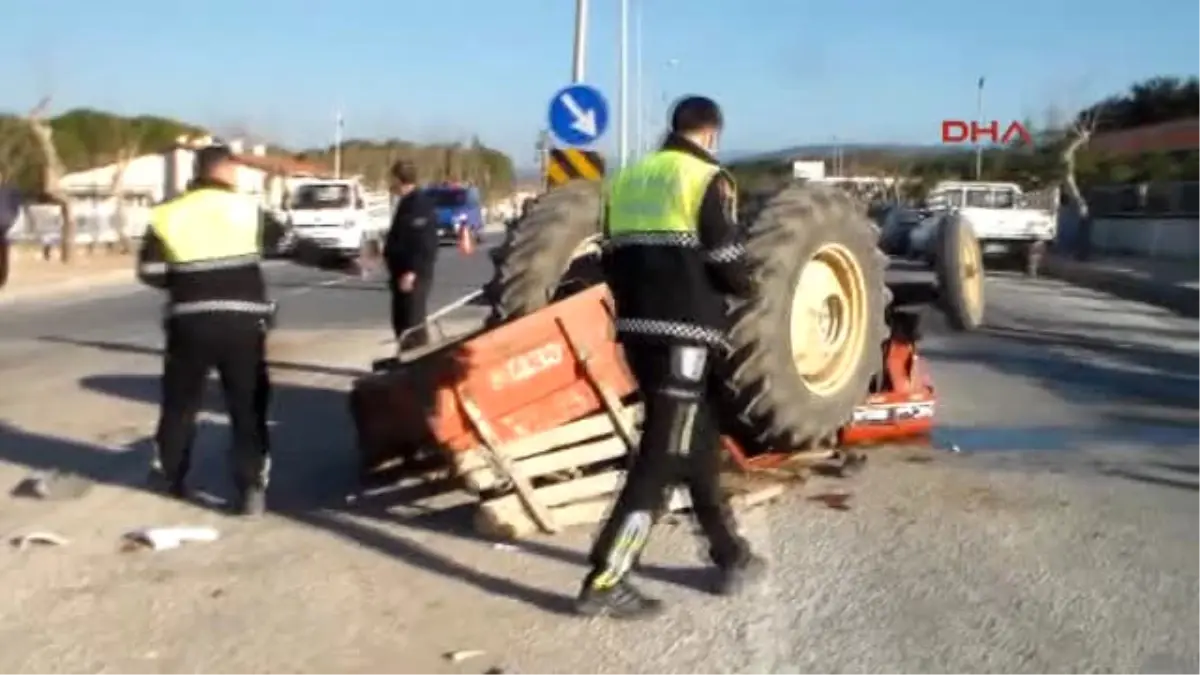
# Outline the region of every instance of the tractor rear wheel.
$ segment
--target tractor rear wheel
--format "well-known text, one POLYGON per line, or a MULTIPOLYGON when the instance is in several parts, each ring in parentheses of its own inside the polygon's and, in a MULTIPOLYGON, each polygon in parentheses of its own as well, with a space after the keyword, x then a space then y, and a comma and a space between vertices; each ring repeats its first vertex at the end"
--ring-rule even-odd
POLYGON ((983 324, 985 305, 985 271, 980 244, 969 224, 959 217, 951 217, 942 223, 937 234, 935 268, 938 287, 938 304, 952 330, 969 331, 979 328, 983 324))
POLYGON ((495 271, 488 292, 494 309, 493 321, 503 321, 531 313, 565 296, 601 282, 599 271, 599 247, 602 228, 600 183, 588 181, 573 181, 540 196, 508 231, 504 242, 493 253, 495 271))
POLYGON ((884 311, 891 298, 883 279, 888 259, 877 247, 878 229, 845 194, 827 187, 793 184, 770 196, 756 195, 744 200, 748 258, 758 283, 756 298, 732 303, 731 372, 728 385, 740 411, 739 418, 757 446, 782 450, 806 448, 830 441, 862 401, 881 366, 882 344, 886 334, 884 311))
MULTIPOLYGON (((726 383, 732 405, 723 427, 751 450, 804 448, 832 440, 866 395, 879 368, 885 334, 884 311, 891 297, 883 281, 887 258, 877 247, 878 229, 843 192, 812 186, 791 186, 742 196, 740 214, 747 227, 748 260, 758 287, 754 299, 729 301, 731 350, 726 383)), ((504 244, 494 252, 496 271, 491 287, 496 322, 534 312, 575 289, 601 281, 598 277, 573 285, 571 278, 577 270, 595 262, 601 230, 599 189, 595 183, 570 183, 541 196, 509 232, 504 244)))

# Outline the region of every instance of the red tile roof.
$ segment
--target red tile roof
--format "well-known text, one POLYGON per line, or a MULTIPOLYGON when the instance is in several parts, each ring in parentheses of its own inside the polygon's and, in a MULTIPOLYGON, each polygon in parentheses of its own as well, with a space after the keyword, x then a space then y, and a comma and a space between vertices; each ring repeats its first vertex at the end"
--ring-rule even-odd
POLYGON ((266 172, 292 176, 332 177, 333 172, 327 168, 317 164, 284 156, 264 156, 245 154, 241 154, 236 157, 236 161, 246 166, 258 169, 266 172))
POLYGON ((1087 150, 1106 154, 1123 155, 1153 152, 1167 152, 1183 150, 1197 150, 1200 146, 1200 118, 1174 120, 1130 129, 1096 134, 1089 142, 1087 150))

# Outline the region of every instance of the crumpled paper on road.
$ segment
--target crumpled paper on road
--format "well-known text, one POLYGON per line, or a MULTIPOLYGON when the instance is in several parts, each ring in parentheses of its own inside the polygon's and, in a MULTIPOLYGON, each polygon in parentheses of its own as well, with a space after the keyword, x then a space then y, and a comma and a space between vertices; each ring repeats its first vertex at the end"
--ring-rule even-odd
POLYGON ((214 528, 206 526, 176 526, 174 527, 148 527, 126 533, 123 538, 128 548, 145 547, 155 551, 169 550, 181 547, 186 542, 198 542, 207 543, 215 541, 219 538, 219 532, 214 528))
POLYGON ((36 473, 25 478, 12 490, 11 495, 15 497, 34 498, 51 501, 60 501, 78 499, 86 495, 93 488, 93 481, 83 476, 65 471, 50 471, 42 473, 36 473))

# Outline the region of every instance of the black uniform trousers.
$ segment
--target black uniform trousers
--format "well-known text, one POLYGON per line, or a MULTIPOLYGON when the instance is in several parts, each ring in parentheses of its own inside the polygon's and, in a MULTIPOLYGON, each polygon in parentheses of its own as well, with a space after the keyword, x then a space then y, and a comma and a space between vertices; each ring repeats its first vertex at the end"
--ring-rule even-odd
POLYGON ((432 280, 418 277, 412 290, 408 292, 401 291, 398 286, 399 275, 392 272, 389 276, 389 289, 391 297, 391 320, 394 333, 401 349, 411 349, 428 343, 428 331, 424 326, 427 315, 428 298, 432 285, 432 280), (403 344, 399 343, 403 335, 403 344))
POLYGON ((11 246, 3 229, 0 229, 0 289, 5 286, 9 275, 11 246))
POLYGON ((721 454, 720 435, 715 406, 722 402, 720 364, 714 364, 715 352, 703 347, 681 347, 662 344, 625 343, 625 354, 628 365, 643 394, 645 410, 643 431, 635 459, 610 517, 596 539, 590 555, 592 570, 587 583, 599 588, 615 585, 635 566, 656 520, 664 509, 670 490, 680 483, 686 484, 691 498, 693 511, 709 544, 710 557, 715 564, 725 567, 735 564, 749 552, 747 544, 737 533, 732 515, 719 486, 721 454))
POLYGON ((167 324, 167 343, 162 380, 162 402, 156 438, 159 468, 170 481, 182 481, 190 466, 196 417, 201 407, 208 374, 214 368, 218 372, 231 424, 231 464, 235 485, 241 490, 253 487, 266 487, 269 467, 269 439, 267 425, 270 385, 265 354, 265 331, 263 319, 252 314, 214 314, 171 318, 167 324))

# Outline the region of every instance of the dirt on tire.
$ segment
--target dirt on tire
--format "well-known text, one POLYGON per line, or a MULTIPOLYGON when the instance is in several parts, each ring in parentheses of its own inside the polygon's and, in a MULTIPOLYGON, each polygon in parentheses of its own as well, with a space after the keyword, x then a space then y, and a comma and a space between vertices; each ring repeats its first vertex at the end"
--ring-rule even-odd
POLYGON ((848 195, 825 186, 790 185, 772 194, 756 194, 743 197, 743 222, 749 223, 746 245, 758 288, 755 299, 731 304, 732 320, 729 387, 740 412, 738 418, 744 427, 738 435, 744 443, 747 432, 759 448, 800 449, 830 442, 866 396, 872 380, 881 368, 882 343, 886 335, 885 310, 891 298, 884 279, 887 257, 877 248, 878 230, 848 195), (835 392, 818 393, 808 385, 796 367, 790 335, 792 300, 803 269, 817 252, 831 245, 851 254, 861 271, 864 326, 859 326, 861 339, 848 348, 857 352, 852 370, 835 392))

